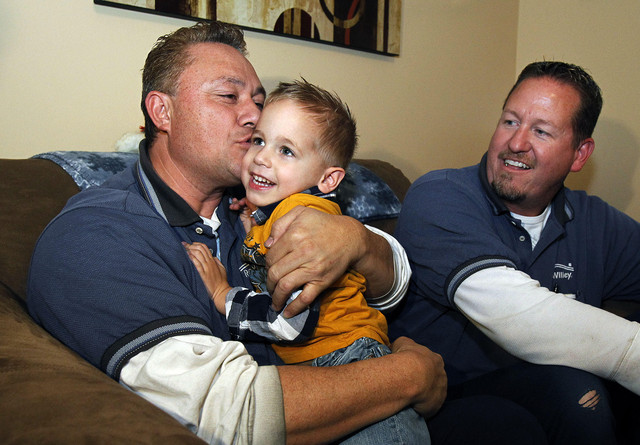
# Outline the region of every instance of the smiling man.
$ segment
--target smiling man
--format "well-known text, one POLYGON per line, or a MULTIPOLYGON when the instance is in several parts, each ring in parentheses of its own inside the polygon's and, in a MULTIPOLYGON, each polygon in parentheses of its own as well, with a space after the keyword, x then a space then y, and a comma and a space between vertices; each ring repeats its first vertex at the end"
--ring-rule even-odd
POLYGON ((390 336, 406 335, 442 354, 450 381, 449 400, 468 395, 490 395, 513 402, 544 429, 550 443, 617 443, 621 421, 614 413, 620 405, 619 393, 637 410, 640 390, 640 324, 600 309, 606 300, 640 300, 640 224, 597 198, 563 187, 567 174, 580 171, 596 147, 591 136, 603 105, 599 87, 581 67, 561 62, 537 62, 525 67, 508 96, 487 152, 478 165, 462 169, 431 172, 416 181, 408 192, 395 235, 406 249, 414 272, 405 306, 390 324, 390 336))

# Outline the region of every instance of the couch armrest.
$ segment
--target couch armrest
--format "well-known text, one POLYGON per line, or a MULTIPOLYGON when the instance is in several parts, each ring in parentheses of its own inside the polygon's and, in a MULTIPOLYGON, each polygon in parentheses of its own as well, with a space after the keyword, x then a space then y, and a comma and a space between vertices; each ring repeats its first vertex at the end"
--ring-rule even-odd
POLYGON ((32 321, 19 301, 9 295, 6 289, 0 288, 0 396, 0 429, 3 443, 35 444, 40 443, 81 443, 102 444, 125 443, 155 444, 159 443, 176 444, 202 444, 201 440, 166 413, 129 391, 83 360, 52 337, 32 321))
POLYGON ((10 443, 180 443, 202 443, 198 438, 167 414, 110 379, 53 338, 30 318, 25 307, 27 275, 31 256, 36 240, 48 222, 62 209, 68 198, 80 191, 73 180, 62 168, 50 161, 39 159, 0 160, 0 281, 0 395, 0 427, 3 442, 10 443))

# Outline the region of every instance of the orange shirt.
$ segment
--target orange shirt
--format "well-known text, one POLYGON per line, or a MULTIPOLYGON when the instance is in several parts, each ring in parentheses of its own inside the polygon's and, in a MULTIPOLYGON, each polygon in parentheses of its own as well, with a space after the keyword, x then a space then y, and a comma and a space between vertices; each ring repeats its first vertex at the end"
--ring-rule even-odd
MULTIPOLYGON (((363 337, 371 338, 389 346, 386 320, 383 314, 377 310, 369 307, 364 297, 367 282, 362 275, 354 271, 349 271, 334 283, 321 295, 319 320, 312 337, 305 342, 293 344, 274 344, 273 349, 287 363, 297 363, 310 360, 348 346, 356 340, 363 337)), ((265 255, 267 250, 263 245, 270 234, 273 223, 279 218, 298 205, 314 208, 330 214, 341 214, 339 206, 329 200, 300 192, 287 198, 277 206, 265 224, 253 227, 245 239, 245 248, 257 255, 265 255)))

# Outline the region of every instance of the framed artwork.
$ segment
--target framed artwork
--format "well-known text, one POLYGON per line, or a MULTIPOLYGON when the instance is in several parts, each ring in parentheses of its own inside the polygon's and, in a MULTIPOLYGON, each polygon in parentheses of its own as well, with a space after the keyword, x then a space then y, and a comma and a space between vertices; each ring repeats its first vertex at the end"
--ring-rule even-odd
POLYGON ((245 29, 307 40, 391 56, 396 56, 400 54, 401 0, 108 0, 94 0, 95 4, 122 8, 169 16, 197 20, 216 20, 237 25, 245 29))

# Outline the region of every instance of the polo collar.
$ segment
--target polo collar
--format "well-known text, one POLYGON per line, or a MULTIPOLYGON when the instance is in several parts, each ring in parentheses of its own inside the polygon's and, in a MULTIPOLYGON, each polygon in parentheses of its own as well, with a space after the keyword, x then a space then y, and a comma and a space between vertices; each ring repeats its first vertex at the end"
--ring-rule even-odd
POLYGON ((153 167, 149 157, 147 140, 143 140, 139 146, 139 166, 142 171, 143 175, 138 175, 138 184, 145 193, 145 197, 156 210, 161 213, 170 225, 176 227, 185 227, 195 223, 203 222, 200 216, 172 189, 160 178, 153 167))
MULTIPOLYGON (((270 217, 275 209, 284 199, 274 203, 259 207, 251 214, 258 225, 263 225, 270 217)), ((299 193, 307 194, 330 200, 336 202, 336 192, 331 192, 326 194, 320 191, 317 186, 314 186, 299 193)))
MULTIPOLYGON (((498 196, 489 183, 487 173, 487 152, 483 156, 479 165, 479 178, 485 193, 493 209, 495 215, 510 214, 509 210, 498 196)), ((567 222, 573 219, 574 212, 570 204, 566 199, 565 190, 564 185, 553 199, 552 204, 553 212, 559 223, 563 225, 567 222)))

